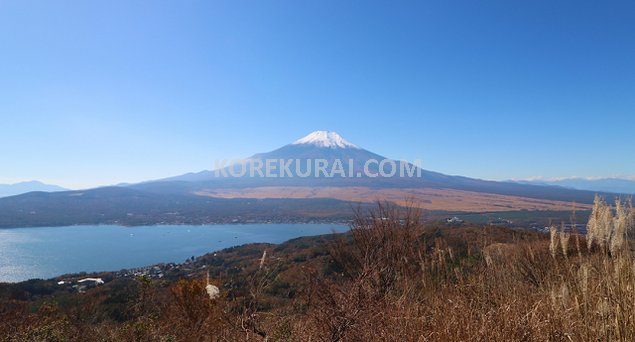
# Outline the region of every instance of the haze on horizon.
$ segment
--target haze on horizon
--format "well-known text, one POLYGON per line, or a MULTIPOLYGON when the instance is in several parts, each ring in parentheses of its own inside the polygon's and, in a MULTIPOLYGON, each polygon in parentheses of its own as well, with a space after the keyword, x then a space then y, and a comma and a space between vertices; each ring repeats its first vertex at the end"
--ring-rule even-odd
POLYGON ((635 176, 635 63, 635 3, 628 1, 535 1, 523 3, 502 1, 438 1, 389 3, 325 1, 310 3, 292 1, 260 2, 224 1, 159 2, 95 1, 42 2, 0 1, 0 164, 0 184, 34 179, 72 189, 161 178, 213 168, 214 160, 242 158, 286 145, 316 130, 336 131, 354 144, 387 157, 423 161, 424 168, 449 174, 496 180, 538 178, 635 176))

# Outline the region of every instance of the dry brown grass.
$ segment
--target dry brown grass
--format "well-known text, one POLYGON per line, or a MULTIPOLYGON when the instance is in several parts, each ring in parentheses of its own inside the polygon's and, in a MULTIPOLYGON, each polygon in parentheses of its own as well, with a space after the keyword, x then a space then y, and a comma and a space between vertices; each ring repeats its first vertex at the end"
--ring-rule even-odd
MULTIPOLYGON (((362 341, 370 340, 437 341, 520 341, 546 340, 577 341, 603 340, 608 341, 635 341, 635 258, 632 252, 624 248, 621 253, 607 253, 601 245, 589 251, 582 250, 579 242, 573 246, 568 244, 571 234, 553 229, 552 241, 525 241, 508 244, 499 243, 483 246, 481 261, 473 267, 459 261, 454 252, 440 240, 435 241, 434 248, 424 254, 412 247, 418 228, 391 220, 377 220, 377 216, 393 217, 394 211, 380 208, 375 217, 357 220, 353 228, 353 253, 337 244, 334 255, 352 281, 325 285, 326 298, 314 313, 319 331, 318 336, 331 341, 341 340, 362 341)), ((620 223, 619 208, 614 217, 605 216, 606 225, 620 223)), ((628 208, 622 220, 632 219, 635 214, 632 207, 628 208)), ((619 230, 608 235, 616 238, 619 230)), ((627 228, 633 230, 632 220, 627 228)))
MULTIPOLYGON (((197 195, 224 198, 255 198, 259 199, 274 198, 331 198, 348 201, 365 202, 387 201, 401 205, 411 204, 406 198, 414 198, 418 208, 430 210, 444 210, 474 212, 528 210, 570 210, 574 207, 574 203, 559 201, 534 199, 515 196, 511 196, 447 189, 415 188, 391 189, 376 189, 365 187, 259 187, 255 188, 235 189, 215 189, 196 192, 197 195)), ((591 205, 583 205, 577 204, 578 209, 590 209, 591 205)))
POLYGON ((608 229, 608 233, 592 230, 593 239, 588 245, 584 236, 554 228, 551 238, 537 234, 494 227, 484 228, 443 228, 421 226, 416 208, 400 209, 384 204, 369 213, 358 212, 350 234, 333 239, 328 245, 327 264, 309 262, 293 267, 280 262, 284 256, 267 253, 254 257, 240 288, 228 285, 221 286, 221 297, 211 300, 206 292, 204 278, 183 280, 169 286, 166 291, 150 286, 141 290, 137 317, 124 323, 103 322, 94 324, 63 315, 53 306, 41 306, 42 314, 25 314, 24 325, 13 327, 7 340, 83 340, 97 336, 104 341, 132 340, 137 341, 399 341, 635 341, 635 257, 628 239, 620 239, 633 230, 635 212, 629 203, 613 209, 597 201, 594 213, 599 220, 591 224, 608 229), (300 293, 296 298, 271 305, 271 287, 285 272, 294 272, 300 293))

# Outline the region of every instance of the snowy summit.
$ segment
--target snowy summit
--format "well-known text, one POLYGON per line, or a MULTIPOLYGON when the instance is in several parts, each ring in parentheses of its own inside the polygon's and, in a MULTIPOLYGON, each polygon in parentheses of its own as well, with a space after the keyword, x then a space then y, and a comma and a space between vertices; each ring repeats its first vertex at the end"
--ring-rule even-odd
POLYGON ((329 131, 315 131, 304 137, 294 142, 293 145, 305 144, 314 145, 319 147, 336 148, 360 148, 346 140, 337 133, 329 131))

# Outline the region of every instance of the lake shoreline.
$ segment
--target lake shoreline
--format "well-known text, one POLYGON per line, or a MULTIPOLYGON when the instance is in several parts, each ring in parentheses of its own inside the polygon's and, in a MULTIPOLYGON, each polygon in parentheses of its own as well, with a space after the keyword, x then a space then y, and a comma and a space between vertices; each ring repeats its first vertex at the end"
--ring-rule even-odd
POLYGON ((329 234, 333 231, 342 232, 349 230, 348 225, 338 224, 270 224, 182 225, 162 225, 129 227, 110 225, 84 225, 57 227, 40 227, 0 229, 0 282, 18 282, 30 279, 47 279, 54 278, 62 274, 113 272, 124 269, 131 269, 164 263, 179 263, 189 258, 224 249, 252 243, 280 243, 299 237, 329 234))
POLYGON ((229 222, 225 223, 221 222, 199 223, 168 223, 164 222, 160 223, 132 225, 113 223, 99 223, 95 224, 85 223, 62 225, 21 226, 5 227, 0 227, 0 230, 24 229, 29 228, 54 228, 75 227, 92 226, 96 227, 111 226, 126 228, 145 227, 170 226, 225 226, 264 225, 345 225, 349 225, 352 221, 352 219, 347 219, 345 220, 325 220, 291 221, 271 221, 267 220, 259 221, 229 222))

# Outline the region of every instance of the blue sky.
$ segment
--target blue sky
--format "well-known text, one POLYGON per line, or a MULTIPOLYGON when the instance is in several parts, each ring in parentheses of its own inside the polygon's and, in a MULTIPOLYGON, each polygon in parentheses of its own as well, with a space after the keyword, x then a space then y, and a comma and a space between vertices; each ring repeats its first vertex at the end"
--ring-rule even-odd
POLYGON ((316 130, 333 130, 358 145, 388 157, 422 160, 425 169, 487 179, 546 177, 635 175, 635 1, 206 1, 0 1, 0 183, 36 179, 74 188, 146 180, 213 168, 214 160, 243 157, 277 148, 316 130))

